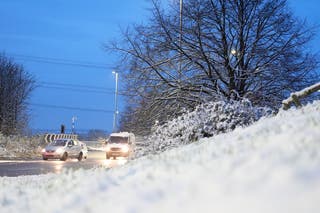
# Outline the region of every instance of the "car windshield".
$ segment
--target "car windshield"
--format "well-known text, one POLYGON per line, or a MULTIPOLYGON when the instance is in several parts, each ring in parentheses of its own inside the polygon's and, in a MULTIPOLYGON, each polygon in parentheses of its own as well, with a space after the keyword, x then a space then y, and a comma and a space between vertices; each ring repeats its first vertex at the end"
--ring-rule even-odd
POLYGON ((128 137, 113 136, 111 136, 109 140, 109 143, 128 143, 128 137))
POLYGON ((54 146, 65 146, 67 141, 68 140, 56 140, 54 141, 49 145, 54 146))

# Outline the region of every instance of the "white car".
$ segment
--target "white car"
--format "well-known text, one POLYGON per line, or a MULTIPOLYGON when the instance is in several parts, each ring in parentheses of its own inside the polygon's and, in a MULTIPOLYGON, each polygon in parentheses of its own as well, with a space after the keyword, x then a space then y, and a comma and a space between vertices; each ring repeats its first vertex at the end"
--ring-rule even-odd
POLYGON ((43 160, 54 159, 59 159, 63 161, 65 161, 69 158, 75 158, 79 160, 80 162, 83 158, 87 159, 88 152, 85 144, 76 140, 72 139, 57 139, 50 143, 42 150, 42 154, 43 160))

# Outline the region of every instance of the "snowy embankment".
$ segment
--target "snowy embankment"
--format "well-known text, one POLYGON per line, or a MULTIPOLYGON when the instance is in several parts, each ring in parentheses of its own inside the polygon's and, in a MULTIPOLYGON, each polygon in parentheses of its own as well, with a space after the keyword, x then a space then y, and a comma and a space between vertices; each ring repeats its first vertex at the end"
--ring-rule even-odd
POLYGON ((245 213, 255 212, 277 212, 286 213, 303 212, 314 213, 319 212, 320 206, 320 101, 298 110, 291 110, 279 113, 276 117, 263 119, 247 128, 239 128, 232 132, 209 138, 153 156, 146 156, 119 167, 108 170, 103 168, 71 172, 67 171, 61 174, 53 174, 12 178, 6 177, 0 178, 0 205, 1 213, 12 212, 137 212, 227 212, 245 213))

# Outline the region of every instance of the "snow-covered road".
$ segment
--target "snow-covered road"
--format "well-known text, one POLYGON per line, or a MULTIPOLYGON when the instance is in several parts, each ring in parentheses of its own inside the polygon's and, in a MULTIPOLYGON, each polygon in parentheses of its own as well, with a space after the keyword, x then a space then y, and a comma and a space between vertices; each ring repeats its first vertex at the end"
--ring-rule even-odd
POLYGON ((299 110, 291 110, 279 113, 276 117, 263 119, 251 126, 225 134, 202 140, 193 144, 171 150, 158 155, 144 157, 112 169, 99 168, 88 170, 66 171, 61 174, 51 174, 36 176, 29 176, 13 178, 5 177, 0 178, 0 205, 1 213, 28 212, 126 212, 130 213, 153 212, 240 212, 248 213, 253 212, 271 212, 292 213, 299 212, 318 213, 320 208, 320 101, 299 110))

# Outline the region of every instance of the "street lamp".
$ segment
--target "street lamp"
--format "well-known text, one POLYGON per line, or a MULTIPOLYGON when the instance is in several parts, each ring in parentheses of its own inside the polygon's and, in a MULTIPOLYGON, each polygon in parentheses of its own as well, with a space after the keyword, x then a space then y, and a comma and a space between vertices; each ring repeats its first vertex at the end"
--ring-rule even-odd
POLYGON ((235 56, 237 55, 237 51, 235 49, 231 49, 231 53, 234 57, 235 56))
POLYGON ((118 72, 113 71, 112 74, 116 75, 115 76, 115 90, 114 105, 115 107, 114 112, 113 127, 113 131, 115 132, 117 128, 117 123, 118 107, 117 99, 118 93, 118 72))

